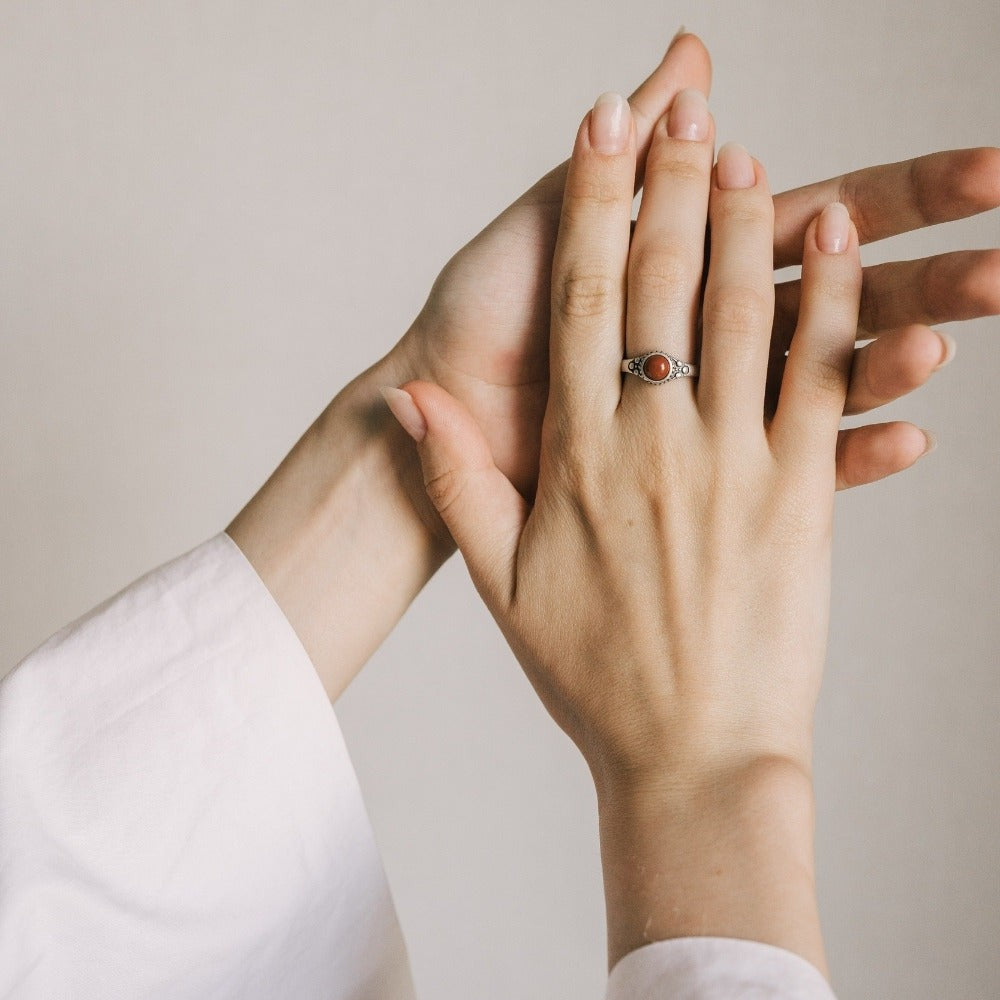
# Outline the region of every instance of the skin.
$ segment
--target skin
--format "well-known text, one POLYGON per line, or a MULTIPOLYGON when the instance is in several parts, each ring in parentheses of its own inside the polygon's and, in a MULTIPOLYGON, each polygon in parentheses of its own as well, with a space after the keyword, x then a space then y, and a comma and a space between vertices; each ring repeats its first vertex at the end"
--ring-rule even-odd
MULTIPOLYGON (((484 432, 500 468, 529 499, 537 478, 540 426, 548 391, 549 277, 567 169, 562 163, 526 192, 446 264, 417 318, 392 351, 343 389, 227 529, 264 581, 302 640, 331 698, 337 698, 399 619, 413 598, 455 547, 427 497, 415 455, 378 396, 378 389, 420 378, 437 383, 467 405, 484 432)), ((912 265, 905 262, 866 269, 861 303, 866 335, 881 330, 877 342, 856 352, 846 409, 855 413, 892 400, 924 383, 947 353, 946 344, 925 324, 1000 312, 1000 258, 995 251, 967 251, 912 265), (918 278, 929 272, 936 279, 925 287, 918 278)), ((983 211, 1000 203, 1000 150, 988 149, 939 154, 834 178, 775 197, 775 257, 780 266, 799 259, 806 225, 829 202, 840 198, 858 221, 861 242, 983 211)), ((652 127, 683 86, 708 92, 711 74, 708 53, 695 35, 682 35, 630 99, 636 128, 637 186, 643 173, 652 127)), ((837 475, 839 487, 861 485, 909 467, 927 446, 921 430, 896 421, 843 431, 838 449, 837 475)), ((797 285, 778 286, 771 370, 776 378, 796 315, 797 285)))
POLYGON ((703 97, 685 90, 656 127, 646 166, 646 193, 630 243, 629 226, 636 158, 635 132, 626 101, 602 98, 581 125, 568 175, 553 265, 549 396, 543 424, 539 484, 531 505, 496 465, 487 439, 467 407, 433 383, 414 381, 386 396, 418 445, 428 494, 461 550, 476 585, 549 712, 582 751, 594 777, 600 811, 611 964, 648 941, 693 934, 747 938, 785 947, 825 969, 812 866, 811 732, 826 646, 838 430, 847 395, 863 283, 857 234, 842 204, 828 206, 805 231, 800 310, 773 417, 763 415, 774 305, 773 263, 774 207, 763 170, 741 147, 724 147, 713 175, 713 128, 703 97), (661 347, 689 358, 700 335, 701 378, 654 388, 619 373, 617 361, 661 347), (704 237, 710 219, 713 248, 702 294, 704 237))
MULTIPOLYGON (((394 349, 341 391, 227 529, 257 571, 303 642, 331 699, 345 688, 456 544, 425 489, 418 455, 379 397, 379 388, 424 379, 450 395, 478 428, 500 474, 529 502, 538 490, 541 423, 549 393, 550 278, 568 169, 565 163, 544 177, 447 263, 415 321, 394 349)), ((598 786, 609 918, 609 960, 646 941, 677 934, 725 933, 783 944, 825 968, 815 909, 812 867, 812 789, 804 756, 784 742, 778 751, 728 758, 728 767, 688 767, 675 754, 673 774, 688 778, 664 780, 650 767, 615 769, 615 756, 588 751, 598 786), (783 894, 762 904, 762 892, 777 885, 783 894)), ((1000 262, 995 251, 968 251, 867 269, 863 274, 858 333, 879 338, 853 353, 842 411, 864 412, 922 385, 951 351, 927 324, 1000 312, 1000 262)), ((981 212, 1000 204, 1000 150, 986 149, 945 153, 848 174, 774 197, 774 261, 778 266, 796 261, 808 246, 807 229, 829 201, 846 203, 862 242, 981 212)), ((907 468, 926 447, 924 433, 907 423, 874 424, 840 433, 826 474, 840 488, 864 484, 907 468)), ((654 126, 684 86, 709 91, 709 56, 696 37, 684 34, 631 98, 636 186, 640 183, 654 126)), ((784 353, 799 319, 800 285, 777 286, 765 406, 756 442, 755 487, 776 489, 785 468, 763 454, 760 436, 770 436, 775 397, 785 366, 784 353)), ((665 499, 644 483, 646 505, 666 511, 665 499)), ((690 735, 705 717, 694 712, 685 724, 690 735)), ((818 545, 815 522, 805 520, 810 545, 818 545)), ((684 503, 698 495, 697 467, 684 503)), ((797 706, 809 702, 808 671, 797 706)), ((685 703, 674 703, 674 719, 685 719, 685 703)), ((669 395, 685 385, 647 389, 669 395)), ((567 700, 564 725, 577 713, 567 700)), ((767 591, 746 598, 767 603, 767 591)))

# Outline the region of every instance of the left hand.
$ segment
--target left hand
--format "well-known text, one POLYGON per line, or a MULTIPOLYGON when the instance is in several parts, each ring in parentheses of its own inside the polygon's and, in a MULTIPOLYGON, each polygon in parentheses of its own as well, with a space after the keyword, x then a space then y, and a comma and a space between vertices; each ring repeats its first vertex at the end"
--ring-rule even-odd
MULTIPOLYGON (((532 497, 537 479, 539 431, 548 391, 548 329, 549 275, 568 163, 561 164, 525 193, 448 262, 434 285, 426 303, 399 346, 404 358, 400 379, 421 378, 440 384, 469 408, 486 435, 499 466, 525 496, 532 497)), ((1000 251, 969 251, 865 268, 860 337, 878 339, 855 352, 845 413, 860 414, 896 399, 926 382, 951 349, 928 325, 1000 312, 1000 251)), ((775 267, 799 263, 805 228, 826 204, 839 199, 848 207, 863 243, 982 212, 1000 204, 1000 148, 937 153, 902 163, 870 168, 775 196, 775 267)), ((689 86, 708 94, 711 72, 707 51, 694 35, 682 35, 671 47, 662 63, 629 99, 637 133, 637 189, 641 184, 653 125, 680 89, 689 86)), ((910 424, 895 422, 843 430, 838 443, 837 486, 843 488, 866 484, 909 467, 923 453, 924 439, 910 424)), ((798 282, 778 285, 767 404, 771 410, 798 313, 798 282)), ((426 524, 446 535, 414 472, 406 488, 426 524)))

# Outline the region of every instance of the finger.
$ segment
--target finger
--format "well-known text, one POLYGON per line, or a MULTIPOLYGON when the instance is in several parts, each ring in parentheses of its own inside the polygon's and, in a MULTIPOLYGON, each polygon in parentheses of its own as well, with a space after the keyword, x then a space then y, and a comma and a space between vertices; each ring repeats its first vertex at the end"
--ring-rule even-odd
MULTIPOLYGON (((648 156, 643 197, 635 227, 628 262, 628 296, 625 351, 632 358, 654 350, 665 351, 685 361, 692 361, 695 348, 694 333, 700 297, 714 142, 714 129, 706 98, 696 90, 682 90, 656 128, 648 156)), ((690 393, 652 393, 636 379, 628 380, 645 400, 659 404, 692 397, 690 393)), ((669 363, 663 360, 664 375, 669 373, 669 363)))
POLYGON ((673 104, 679 92, 684 89, 692 89, 707 97, 710 93, 712 73, 710 56, 701 39, 690 33, 683 32, 675 36, 661 65, 629 98, 636 126, 637 146, 636 192, 643 186, 647 160, 656 124, 673 104))
POLYGON ((710 204, 711 252, 704 298, 698 398, 699 407, 708 422, 743 429, 755 425, 761 427, 774 298, 772 254, 773 238, 773 203, 764 170, 743 147, 733 143, 720 149, 710 204))
MULTIPOLYGON (((696 35, 681 32, 673 39, 662 61, 629 97, 636 133, 637 165, 634 191, 641 186, 645 162, 655 124, 667 110, 680 90, 686 88, 693 88, 708 96, 710 92, 712 71, 710 56, 705 46, 696 35)), ((554 206, 553 219, 561 206, 569 159, 544 176, 518 200, 517 204, 546 204, 554 206)))
POLYGON ((619 94, 603 94, 580 126, 567 178, 552 268, 551 288, 550 383, 548 407, 562 420, 588 422, 613 411, 619 401, 621 388, 620 365, 624 343, 625 287, 635 164, 634 128, 628 103, 619 94))
POLYGON ((427 493, 464 557, 475 585, 490 608, 505 607, 513 590, 517 546, 528 512, 528 504, 494 463, 487 440, 466 407, 440 387, 427 382, 411 382, 398 389, 386 387, 382 391, 390 410, 417 444, 427 493))
MULTIPOLYGON (((870 266, 864 269, 863 289, 859 320, 859 336, 863 338, 884 330, 914 323, 930 325, 1000 314, 1000 249, 951 252, 917 260, 900 261, 870 266)), ((776 288, 776 333, 786 349, 798 310, 801 283, 789 280, 776 288)))
POLYGON ((902 422, 891 422, 848 429, 839 431, 836 454, 836 488, 842 490, 868 484, 905 470, 935 447, 933 437, 913 424, 902 422))
POLYGON ((781 267, 801 262, 804 233, 812 220, 829 202, 840 201, 844 203, 856 225, 861 243, 867 243, 924 227, 968 217, 1000 206, 1000 148, 984 147, 935 153, 910 160, 867 168, 780 194, 775 199, 775 267, 781 267))
POLYGON ((789 352, 771 432, 772 444, 776 452, 794 462, 829 462, 845 403, 854 344, 861 287, 861 272, 857 234, 844 205, 835 202, 826 208, 806 232, 803 266, 802 297, 799 319, 789 352))
POLYGON ((949 362, 955 354, 956 343, 950 336, 920 325, 912 325, 886 333, 870 343, 855 350, 853 359, 844 415, 864 413, 893 401, 923 385, 933 373, 949 362))

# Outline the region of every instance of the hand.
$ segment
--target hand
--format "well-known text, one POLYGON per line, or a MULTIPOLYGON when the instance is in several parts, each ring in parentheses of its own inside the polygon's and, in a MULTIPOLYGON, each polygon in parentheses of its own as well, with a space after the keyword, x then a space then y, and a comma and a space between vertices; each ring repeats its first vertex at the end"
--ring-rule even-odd
MULTIPOLYGON (((566 162, 546 175, 448 262, 403 344, 406 374, 441 384, 468 406, 485 433, 500 468, 528 498, 533 494, 537 477, 539 429, 547 395, 549 273, 567 169, 566 162)), ((983 251, 941 255, 922 262, 882 265, 865 269, 862 334, 879 338, 856 352, 846 410, 860 414, 922 386, 951 349, 926 325, 1000 312, 1000 252, 983 251)), ((890 166, 871 168, 776 196, 775 267, 799 262, 807 223, 830 201, 841 199, 859 223, 863 243, 972 214, 1000 205, 1000 150, 988 149, 942 153, 890 166)), ((708 94, 711 74, 708 54, 697 37, 687 34, 677 38, 661 64, 630 98, 636 129, 637 158, 636 189, 641 185, 652 127, 678 90, 688 86, 708 94)), ((859 486, 909 467, 922 453, 925 438, 907 423, 889 423, 843 431, 838 452, 838 487, 859 486)), ((772 405, 798 309, 798 283, 779 286, 768 402, 772 405)), ((426 523, 440 532, 440 522, 428 506, 415 472, 407 486, 426 523)))
POLYGON ((531 506, 495 463, 488 440, 467 408, 437 385, 416 381, 386 396, 417 441, 429 495, 466 559, 472 578, 550 713, 580 748, 595 778, 602 818, 611 961, 647 940, 689 932, 752 937, 788 947, 823 965, 811 872, 809 811, 800 792, 809 787, 812 720, 825 655, 838 430, 847 397, 862 286, 858 237, 843 204, 828 205, 803 235, 801 305, 773 419, 765 420, 764 403, 773 316, 773 204, 762 169, 741 147, 724 147, 713 175, 713 126, 702 96, 684 90, 655 131, 646 166, 646 190, 630 247, 629 222, 637 146, 626 101, 604 98, 582 122, 570 167, 552 270, 551 380, 543 427, 537 495, 531 506), (694 351, 701 308, 700 378, 653 386, 620 372, 620 358, 661 348, 687 361, 694 351), (701 295, 706 212, 713 246, 701 295), (763 773, 767 795, 744 808, 763 773))

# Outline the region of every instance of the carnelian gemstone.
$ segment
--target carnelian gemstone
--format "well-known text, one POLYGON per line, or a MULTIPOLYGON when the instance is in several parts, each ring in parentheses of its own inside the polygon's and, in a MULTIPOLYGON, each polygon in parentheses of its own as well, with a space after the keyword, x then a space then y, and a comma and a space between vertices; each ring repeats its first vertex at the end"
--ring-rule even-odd
POLYGON ((659 354, 652 354, 645 361, 643 365, 643 371, 646 377, 654 381, 660 381, 664 379, 669 375, 671 366, 669 359, 663 355, 659 354))

